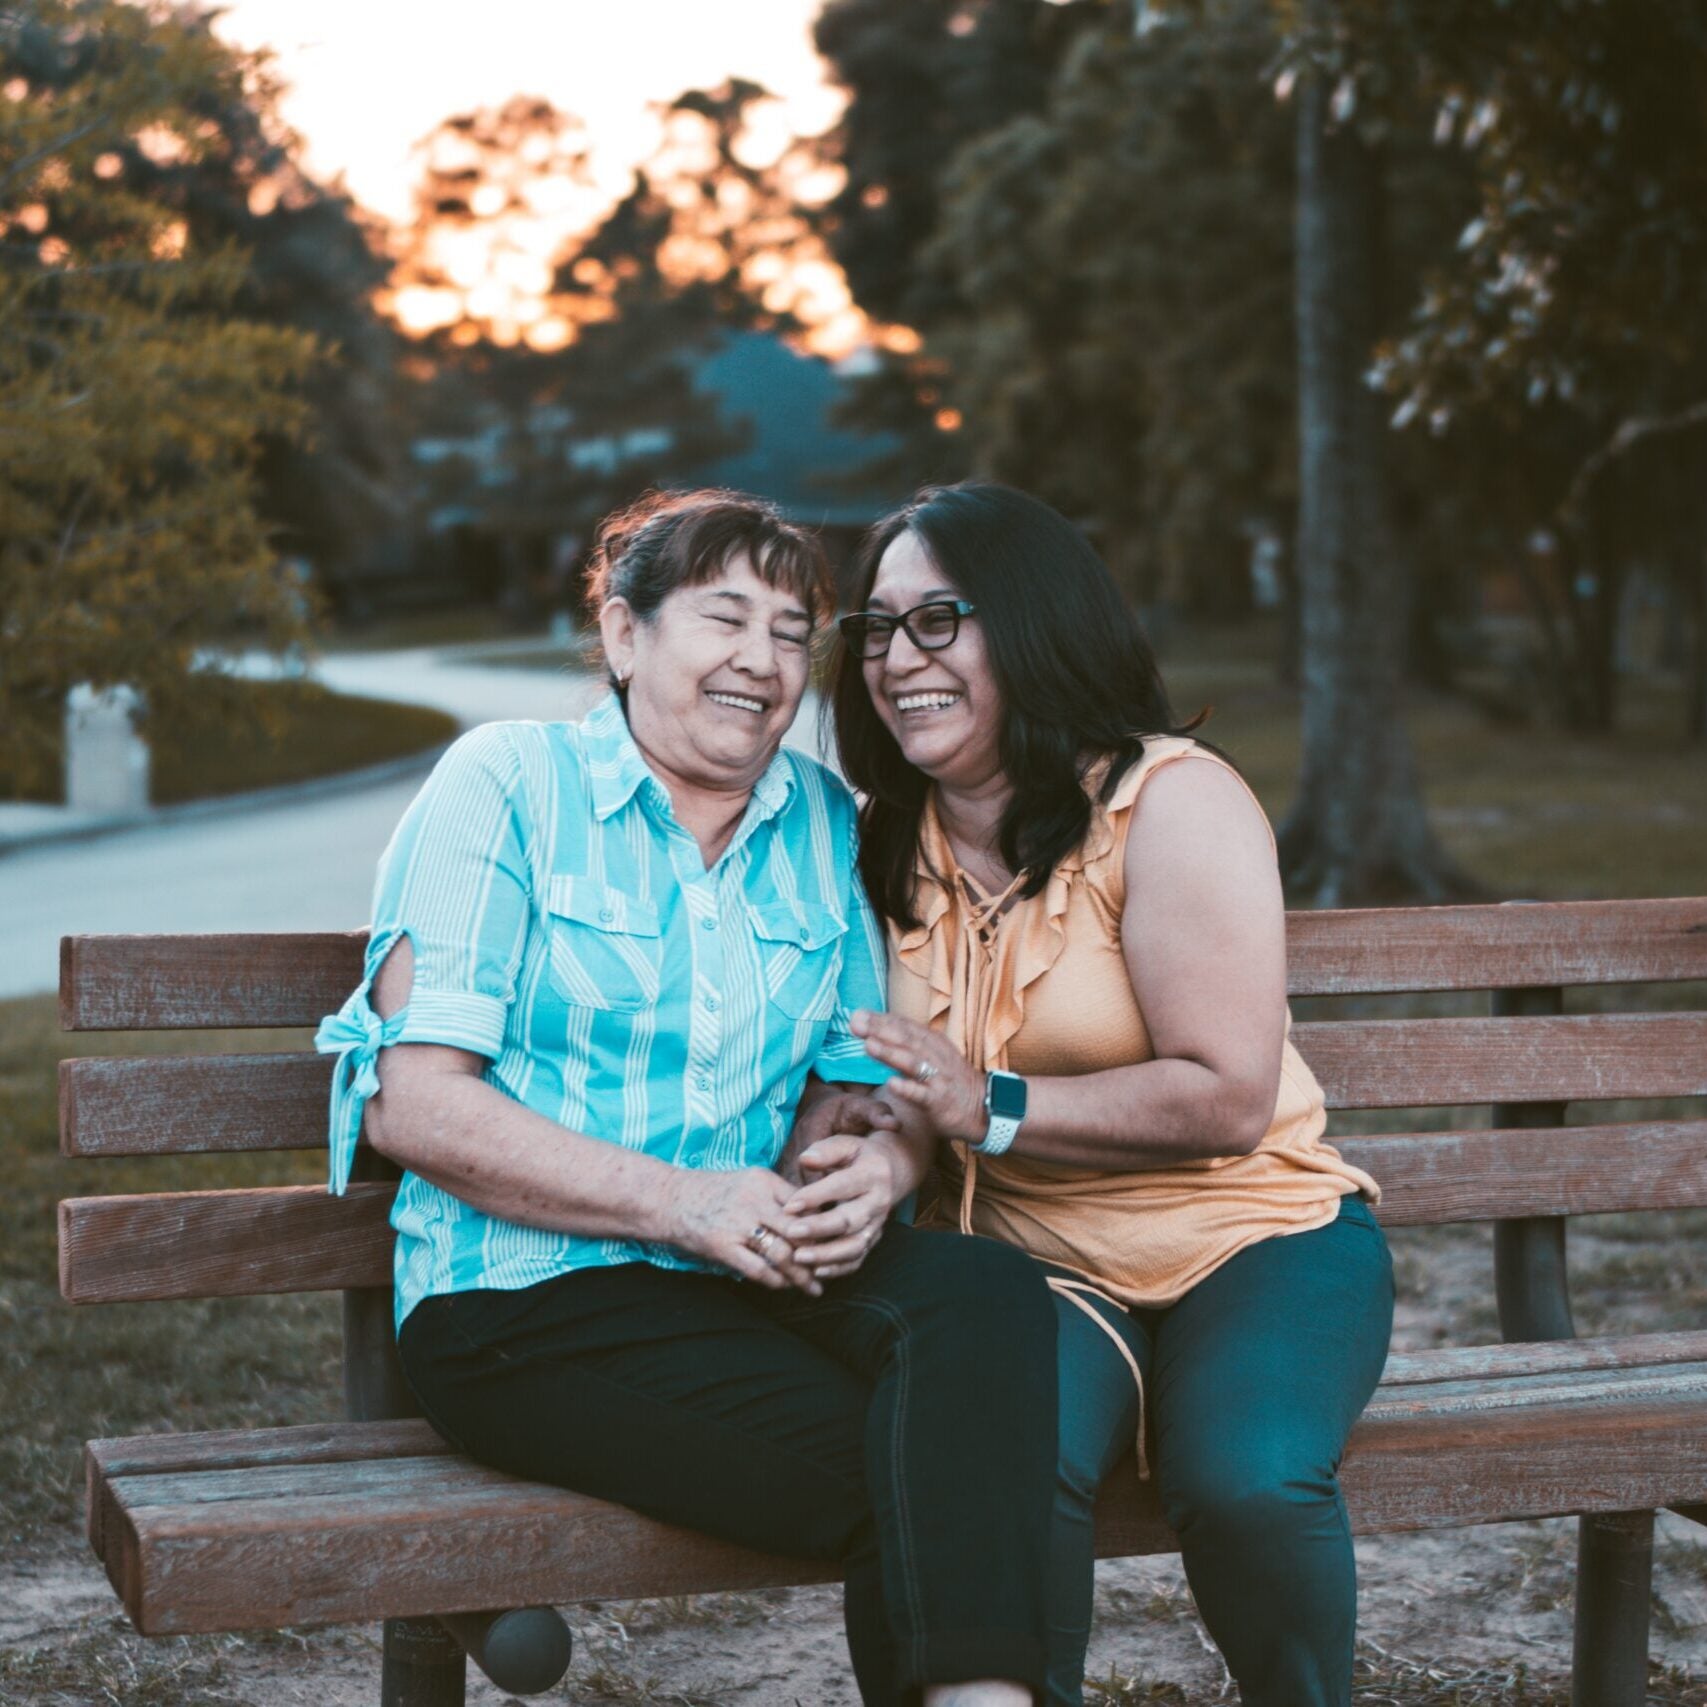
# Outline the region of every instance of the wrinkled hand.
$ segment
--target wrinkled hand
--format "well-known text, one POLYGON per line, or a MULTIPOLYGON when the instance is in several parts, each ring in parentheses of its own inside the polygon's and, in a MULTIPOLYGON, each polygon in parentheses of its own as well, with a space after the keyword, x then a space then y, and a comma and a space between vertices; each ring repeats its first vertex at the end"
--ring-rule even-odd
POLYGON ((801 1218, 809 1230, 796 1248, 796 1261, 824 1281, 855 1272, 881 1236, 889 1214, 906 1191, 897 1157, 881 1135, 869 1138, 837 1133, 816 1143, 800 1155, 800 1168, 809 1181, 785 1203, 785 1211, 801 1218))
POLYGON ((719 1171, 683 1168, 676 1173, 664 1204, 663 1241, 716 1263, 742 1277, 777 1290, 794 1286, 817 1297, 823 1289, 816 1274, 797 1259, 797 1247, 812 1235, 809 1222, 785 1209, 793 1188, 773 1170, 760 1168, 719 1171))
POLYGON ((841 1091, 819 1091, 815 1097, 802 1101, 787 1145, 775 1169, 792 1186, 799 1187, 809 1182, 801 1167, 802 1155, 822 1141, 836 1135, 864 1136, 873 1132, 898 1129, 898 1120, 890 1107, 869 1094, 841 1091))
POLYGON ((937 1137, 973 1144, 982 1141, 990 1124, 984 1108, 986 1075, 973 1069, 954 1046, 939 1033, 898 1015, 861 1010, 854 1012, 850 1024, 855 1034, 865 1039, 867 1055, 891 1068, 897 1076, 884 1085, 885 1092, 915 1109, 928 1119, 937 1137), (927 1064, 931 1071, 921 1078, 918 1070, 927 1064))

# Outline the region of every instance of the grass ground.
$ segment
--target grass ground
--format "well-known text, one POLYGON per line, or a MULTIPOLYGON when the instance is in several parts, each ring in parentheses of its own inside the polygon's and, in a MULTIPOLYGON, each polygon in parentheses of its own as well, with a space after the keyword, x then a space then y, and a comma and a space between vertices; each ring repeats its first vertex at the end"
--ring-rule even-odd
MULTIPOLYGON (((19 1558, 79 1550, 79 1445, 90 1437, 152 1430, 295 1423, 335 1415, 339 1404, 337 1299, 321 1297, 68 1309, 54 1287, 54 1203, 68 1194, 317 1180, 320 1157, 182 1158, 165 1162, 65 1162, 55 1152, 55 1066, 60 1055, 305 1047, 302 1034, 180 1034, 63 1038, 49 997, 2 1003, 0 1010, 0 1333, 0 1532, 19 1558)), ((1426 705, 1413 722, 1437 822, 1452 853, 1499 893, 1540 896, 1703 894, 1707 884, 1707 756, 1667 736, 1670 708, 1659 698, 1638 701, 1629 731, 1599 743, 1491 726, 1457 705, 1426 705)), ((0 1646, 0 1700, 40 1707, 86 1702, 252 1704, 277 1700, 262 1674, 288 1650, 292 1666, 373 1666, 364 1637, 348 1632, 143 1644, 110 1619, 42 1643, 0 1646)), ((1572 1265, 1579 1327, 1584 1333, 1707 1325, 1707 1211, 1658 1216, 1585 1218, 1572 1225, 1572 1265)), ((1402 1344, 1492 1341, 1491 1235, 1485 1226, 1398 1230, 1393 1239, 1400 1280, 1402 1344)), ((1177 704, 1218 703, 1209 734, 1235 754, 1273 814, 1285 807, 1296 760, 1297 710, 1259 664, 1185 659, 1169 668, 1177 704)), ((1553 1707, 1566 1701, 1553 1671, 1466 1660, 1431 1665, 1365 1647, 1356 1701, 1553 1707)), ((594 1645, 571 1673, 573 1699, 592 1701, 717 1700, 678 1681, 657 1684, 625 1658, 627 1635, 605 1655, 594 1645)), ((1558 1597, 1569 1583, 1568 1541, 1520 1540, 1505 1592, 1558 1597)), ((1707 1549, 1686 1539, 1663 1546, 1656 1630, 1691 1615, 1667 1610, 1707 1583, 1707 1549)), ((1105 1705, 1216 1700, 1166 1680, 1110 1671, 1089 1695, 1105 1705)), ((706 1612, 690 1603, 652 1603, 620 1613, 619 1629, 682 1627, 685 1640, 706 1612)), ((1654 1672, 1649 1701, 1702 1706, 1707 1693, 1701 1674, 1654 1672)), ((1167 1618, 1190 1619, 1183 1594, 1167 1618)))
MULTIPOLYGON (((237 684, 244 706, 236 716, 226 707, 196 711, 180 721, 151 729, 152 757, 151 791, 154 804, 165 805, 313 779, 415 754, 451 740, 458 729, 455 720, 438 710, 334 693, 314 682, 283 680, 237 684)), ((61 800, 60 764, 56 757, 46 774, 22 779, 0 767, 0 799, 61 800)), ((53 752, 60 751, 56 726, 47 731, 53 752)))
MULTIPOLYGON (((1530 899, 1707 893, 1707 748, 1683 740, 1681 697, 1669 684, 1627 684, 1619 733, 1594 739, 1491 721, 1465 700, 1428 699, 1412 704, 1410 724, 1432 820, 1447 851, 1496 895, 1530 899)), ((1186 716, 1207 704, 1215 708, 1202 733, 1233 756, 1277 823, 1290 802, 1297 773, 1299 722, 1296 696, 1276 685, 1267 660, 1218 656, 1211 638, 1166 661, 1167 682, 1176 711, 1186 716)))

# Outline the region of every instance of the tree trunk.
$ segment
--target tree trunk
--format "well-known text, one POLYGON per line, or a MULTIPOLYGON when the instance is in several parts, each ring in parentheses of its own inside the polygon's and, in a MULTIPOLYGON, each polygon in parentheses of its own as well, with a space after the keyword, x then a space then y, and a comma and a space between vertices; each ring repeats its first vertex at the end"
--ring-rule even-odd
POLYGON ((1698 527, 1694 542, 1695 556, 1693 586, 1694 623, 1687 682, 1686 730, 1691 739, 1699 741, 1707 740, 1707 526, 1698 527))
MULTIPOLYGON (((1383 490, 1382 410, 1364 378, 1376 337, 1379 293, 1380 177, 1376 161, 1350 125, 1329 129, 1328 90, 1320 74, 1310 73, 1298 85, 1297 318, 1301 461, 1297 572, 1301 606, 1303 753, 1298 796, 1280 833, 1281 864, 1290 891, 1305 904, 1331 906, 1411 899, 1434 901, 1474 891, 1437 845, 1426 819, 1413 751, 1399 705, 1411 595, 1403 562, 1392 546, 1383 490)), ((1323 8, 1306 4, 1305 19, 1323 8)))

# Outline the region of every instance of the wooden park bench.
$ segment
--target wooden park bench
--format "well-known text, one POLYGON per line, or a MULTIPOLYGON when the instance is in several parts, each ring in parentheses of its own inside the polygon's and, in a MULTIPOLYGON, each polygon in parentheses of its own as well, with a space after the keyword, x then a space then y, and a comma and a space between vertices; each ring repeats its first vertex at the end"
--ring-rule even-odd
MULTIPOLYGON (((1565 1216, 1707 1205, 1707 1119, 1567 1124, 1567 1106, 1602 1100, 1707 1096, 1707 1011, 1564 1014, 1564 987, 1707 979, 1707 899, 1293 914, 1288 923, 1293 997, 1491 990, 1486 1017, 1327 1018, 1297 1024, 1294 1037, 1338 1110, 1493 1105, 1493 1126, 1340 1138, 1343 1153, 1383 1182, 1388 1226, 1493 1220, 1498 1318, 1507 1344, 1395 1355, 1346 1455, 1342 1479, 1357 1531, 1401 1531, 1580 1514, 1573 1699, 1578 1707, 1633 1707, 1644 1699, 1653 1512, 1667 1506, 1707 1522, 1707 1331, 1574 1340, 1565 1269, 1565 1216)), ((60 1204, 61 1287, 76 1304, 340 1289, 344 1295, 346 1419, 314 1426, 93 1441, 87 1448, 89 1538, 138 1631, 156 1635, 385 1619, 383 1701, 413 1707, 463 1700, 465 1649, 514 1693, 549 1688, 568 1663, 568 1633, 552 1608, 585 1600, 678 1595, 823 1581, 822 1566, 752 1554, 588 1498, 512 1479, 458 1457, 416 1416, 391 1343, 389 1206, 394 1186, 364 1146, 365 1177, 342 1199, 313 1186, 78 1198, 60 1204)), ((69 1030, 305 1026, 336 1007, 357 981, 364 937, 356 934, 67 938, 62 946, 62 1023, 69 1030)), ((67 1060, 60 1083, 62 1151, 83 1157, 322 1147, 330 1063, 310 1054, 67 1060)), ((1098 1514, 1104 1556, 1175 1550, 1152 1491, 1129 1467, 1112 1478, 1098 1514)))

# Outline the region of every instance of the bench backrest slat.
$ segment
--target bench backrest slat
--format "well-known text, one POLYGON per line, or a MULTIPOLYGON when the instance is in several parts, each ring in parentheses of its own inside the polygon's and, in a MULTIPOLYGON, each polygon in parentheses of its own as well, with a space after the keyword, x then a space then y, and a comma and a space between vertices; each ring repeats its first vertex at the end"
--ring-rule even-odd
POLYGON ((302 1051, 271 1054, 181 1057, 93 1057, 61 1061, 59 1071, 60 1149, 67 1156, 107 1156, 321 1149, 326 1145, 331 1059, 302 1051))
MULTIPOLYGON (((336 1289, 388 1284, 392 1236, 386 1218, 394 1187, 388 1183, 358 1183, 341 1199, 313 1186, 71 1199, 60 1204, 61 1290, 71 1302, 90 1303, 336 1289)), ((1343 1157, 1374 1174, 1384 1188, 1380 1216, 1387 1226, 1622 1210, 1679 1208, 1707 1204, 1707 1119, 1532 1130, 1487 1130, 1347 1137, 1336 1142, 1343 1157)))
POLYGON ((1707 1119, 1528 1129, 1474 1129, 1454 1132, 1337 1137, 1333 1144, 1342 1157, 1369 1172, 1383 1188, 1379 1216, 1385 1225, 1421 1225, 1543 1216, 1692 1208, 1707 1205, 1707 1119))
MULTIPOLYGON (((1294 997, 1707 979, 1707 898, 1547 904, 1300 912, 1288 914, 1289 987, 1294 997)), ((338 1007, 358 981, 366 933, 328 933, 65 937, 61 947, 61 1025, 68 1030, 310 1026, 338 1007)))
MULTIPOLYGON (((1498 1019, 1425 1019, 1315 1022, 1295 1026, 1294 1038, 1335 1110, 1707 1095, 1707 1012, 1498 1019)), ((95 1057, 63 1062, 60 1075, 61 1149, 66 1155, 126 1155, 322 1148, 324 1144, 332 1060, 309 1053, 201 1057, 95 1057)))
POLYGON ((386 1217, 396 1188, 390 1183, 358 1183, 338 1198, 315 1186, 132 1195, 62 1200, 59 1206, 59 1257, 61 1294, 73 1304, 245 1295, 390 1285, 393 1236, 386 1217))
POLYGON ((67 936, 60 943, 60 1025, 67 1031, 106 1030, 297 1027, 314 1024, 339 1007, 359 981, 368 932, 67 936))
POLYGON ((1464 1018, 1337 1021, 1297 1024, 1292 1031, 1296 1045, 1324 1089, 1330 1108, 1394 1108, 1707 1095, 1707 1011, 1516 1018, 1464 1018))
POLYGON ((1293 997, 1686 981, 1707 978, 1707 897, 1666 899, 1294 912, 1287 914, 1289 989, 1293 997))

